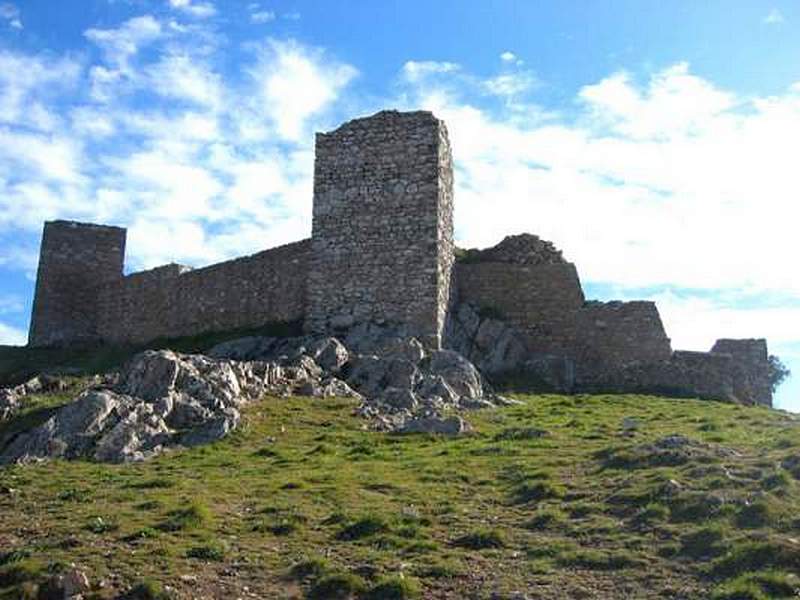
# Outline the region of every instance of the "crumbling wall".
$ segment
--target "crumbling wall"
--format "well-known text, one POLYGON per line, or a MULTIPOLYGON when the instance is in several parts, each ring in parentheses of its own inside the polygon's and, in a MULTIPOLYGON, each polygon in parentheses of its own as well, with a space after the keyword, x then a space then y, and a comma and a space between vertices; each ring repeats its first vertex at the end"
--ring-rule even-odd
POLYGON ((302 320, 305 314, 306 290, 311 240, 305 240, 241 258, 194 270, 178 265, 169 265, 127 276, 114 285, 105 287, 100 294, 101 314, 99 331, 103 340, 114 343, 129 343, 144 342, 161 337, 177 337, 215 331, 255 327, 271 322, 302 320))
POLYGON ((669 359, 672 352, 669 338, 667 337, 655 303, 644 301, 616 302, 588 302, 579 311, 570 331, 565 333, 572 339, 573 348, 572 355, 579 365, 578 378, 584 373, 591 376, 592 372, 618 368, 633 362, 655 362, 669 359))
POLYGON ((122 276, 126 233, 122 228, 65 221, 45 222, 43 233, 29 336, 29 345, 34 346, 50 346, 84 342, 94 342, 98 340, 99 303, 99 290, 116 285, 122 276))
POLYGON ((319 331, 347 327, 357 322, 397 323, 405 325, 430 346, 439 347, 450 293, 449 288, 453 256, 452 227, 452 159, 445 125, 428 112, 401 113, 385 110, 371 117, 354 120, 327 134, 317 134, 315 169, 311 267, 310 271, 308 329, 319 331))
POLYGON ((455 275, 459 302, 467 302, 488 313, 492 313, 516 327, 526 336, 530 353, 570 354, 573 347, 572 339, 580 310, 584 303, 584 297, 574 264, 568 263, 533 265, 492 262, 460 262, 456 264, 455 275))
POLYGON ((628 393, 648 393, 669 395, 679 397, 693 397, 734 401, 733 384, 733 361, 731 355, 689 351, 676 351, 665 360, 649 362, 632 362, 617 368, 594 373, 583 378, 578 389, 585 392, 628 393))
POLYGON ((743 403, 772 406, 772 390, 771 386, 767 344, 766 339, 721 339, 716 341, 711 352, 731 355, 733 362, 733 395, 743 403))

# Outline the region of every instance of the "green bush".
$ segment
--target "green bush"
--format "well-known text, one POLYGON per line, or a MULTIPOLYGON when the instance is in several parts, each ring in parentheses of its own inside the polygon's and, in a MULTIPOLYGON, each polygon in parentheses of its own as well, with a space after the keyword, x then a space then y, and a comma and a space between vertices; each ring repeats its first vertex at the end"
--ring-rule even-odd
POLYGON ((362 578, 350 573, 333 573, 325 576, 319 579, 308 592, 308 596, 309 600, 345 600, 362 593, 366 590, 366 586, 362 578))
POLYGON ((421 597, 421 587, 417 581, 409 578, 395 576, 385 578, 379 581, 364 597, 368 600, 409 600, 416 599, 421 597))
POLYGON ((387 533, 390 529, 389 525, 385 518, 378 515, 368 515, 344 527, 337 535, 338 539, 345 540, 355 540, 371 536, 380 533, 387 533))
POLYGON ((717 556, 723 552, 724 548, 722 543, 724 539, 724 532, 721 526, 717 525, 711 525, 686 534, 681 539, 681 544, 680 553, 695 559, 710 558, 717 556))
POLYGON ((204 504, 198 500, 194 500, 185 508, 175 510, 169 513, 167 519, 159 525, 159 529, 166 531, 177 531, 197 529, 209 525, 213 519, 213 515, 210 509, 204 504))
POLYGON ((500 548, 505 546, 505 542, 504 537, 501 531, 496 529, 481 529, 464 535, 456 539, 453 543, 457 546, 477 550, 493 548, 500 548))

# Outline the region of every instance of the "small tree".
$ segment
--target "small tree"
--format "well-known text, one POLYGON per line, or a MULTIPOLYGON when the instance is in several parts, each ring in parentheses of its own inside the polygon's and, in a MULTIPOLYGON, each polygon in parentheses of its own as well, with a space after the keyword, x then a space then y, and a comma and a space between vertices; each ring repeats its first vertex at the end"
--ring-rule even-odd
POLYGON ((769 367, 769 378, 772 391, 774 394, 777 389, 791 374, 790 370, 782 362, 776 355, 769 355, 768 359, 769 367))

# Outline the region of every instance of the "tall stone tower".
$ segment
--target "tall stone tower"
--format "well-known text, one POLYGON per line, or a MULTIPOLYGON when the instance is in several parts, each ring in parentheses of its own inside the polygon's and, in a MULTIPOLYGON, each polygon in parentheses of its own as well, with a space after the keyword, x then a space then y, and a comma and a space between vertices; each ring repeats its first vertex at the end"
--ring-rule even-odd
POLYGON ((97 341, 97 324, 99 320, 99 292, 102 286, 115 283, 122 277, 126 235, 122 228, 64 221, 45 222, 41 247, 32 317, 29 334, 29 346, 55 346, 69 343, 97 341))
POLYGON ((307 326, 312 332, 340 328, 362 321, 404 325, 430 347, 439 347, 450 296, 450 281, 453 262, 453 180, 451 151, 445 124, 428 112, 382 111, 370 117, 350 121, 331 133, 317 134, 314 188, 312 255, 308 286, 309 294, 307 326))

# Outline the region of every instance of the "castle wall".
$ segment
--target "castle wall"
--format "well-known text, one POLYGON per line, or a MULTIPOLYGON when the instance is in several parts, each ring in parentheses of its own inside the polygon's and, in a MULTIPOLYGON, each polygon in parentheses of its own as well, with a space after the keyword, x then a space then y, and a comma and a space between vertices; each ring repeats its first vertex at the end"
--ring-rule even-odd
POLYGON ((100 298, 101 312, 99 332, 103 340, 115 343, 131 343, 144 342, 161 337, 177 337, 207 332, 256 327, 271 322, 300 320, 305 316, 306 288, 311 240, 306 240, 192 271, 179 265, 170 265, 126 276, 116 285, 103 288, 100 298))
POLYGON ((459 299, 485 309, 492 309, 526 335, 529 352, 533 354, 563 354, 578 364, 578 377, 593 377, 602 372, 631 362, 667 360, 672 351, 655 304, 651 302, 585 302, 575 265, 565 262, 548 264, 526 265, 495 262, 468 262, 455 265, 459 299))
POLYGON ((584 296, 575 266, 570 263, 561 263, 537 265, 524 265, 496 262, 456 263, 455 276, 459 301, 471 303, 480 309, 497 311, 499 316, 519 329, 527 338, 530 351, 534 353, 569 353, 573 347, 572 339, 579 312, 584 303, 584 296))
POLYGON ((655 362, 669 359, 672 353, 670 341, 666 334, 655 303, 646 301, 616 302, 588 302, 578 313, 577 318, 572 325, 572 330, 566 333, 573 339, 573 356, 581 364, 584 371, 601 370, 620 367, 632 362, 655 362))
POLYGON ((759 404, 772 407, 772 390, 771 386, 767 344, 766 339, 721 339, 716 341, 711 351, 713 353, 721 353, 731 355, 733 362, 733 394, 739 401, 750 404, 759 404))
POLYGON ((453 260, 452 189, 452 159, 445 125, 428 112, 401 113, 387 110, 370 117, 349 122, 332 132, 316 136, 312 252, 309 280, 309 299, 308 330, 319 331, 341 328, 363 321, 403 324, 429 346, 439 347, 450 295, 449 285, 453 260))
POLYGON ((48 346, 97 341, 98 335, 99 307, 98 303, 99 291, 110 286, 115 286, 122 276, 126 232, 122 228, 63 221, 45 222, 43 233, 29 338, 30 346, 48 346))

